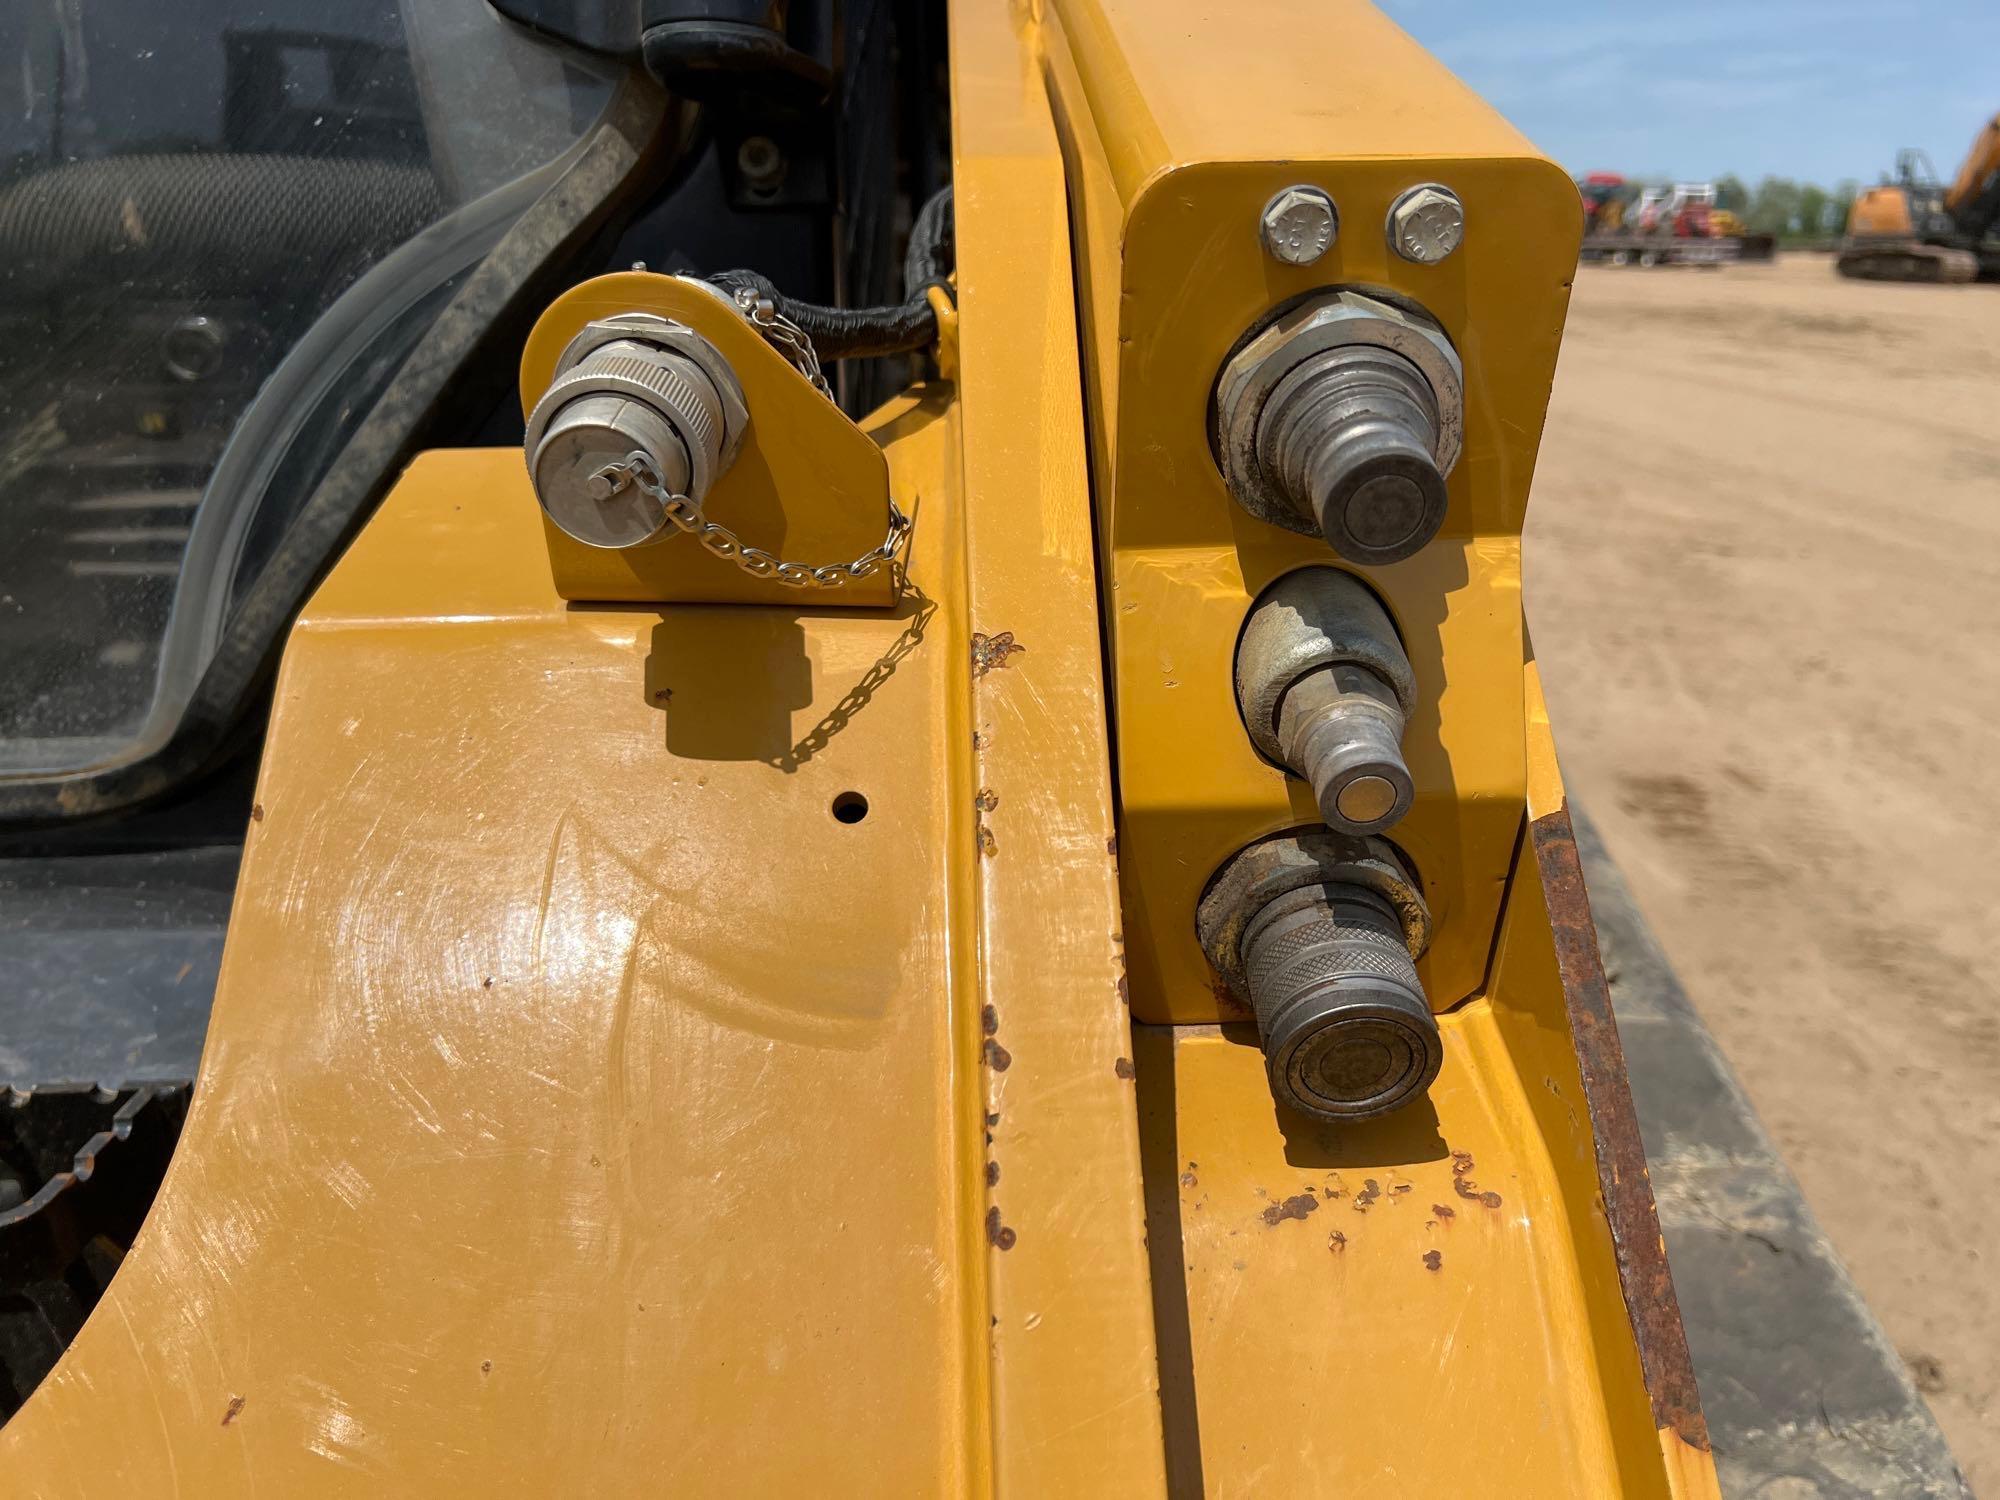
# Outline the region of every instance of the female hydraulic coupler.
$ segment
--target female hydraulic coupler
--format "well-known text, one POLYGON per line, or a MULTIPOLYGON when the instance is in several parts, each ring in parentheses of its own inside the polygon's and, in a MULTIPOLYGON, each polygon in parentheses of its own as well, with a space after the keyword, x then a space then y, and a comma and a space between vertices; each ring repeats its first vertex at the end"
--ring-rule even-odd
POLYGON ((1292 1109, 1328 1121, 1359 1121, 1388 1114, 1424 1094, 1443 1063, 1441 1035, 1416 973, 1415 960, 1429 940, 1430 915, 1415 881, 1395 850, 1382 841, 1315 832, 1265 839, 1238 853, 1214 878, 1198 910, 1197 933, 1210 960, 1254 1012, 1274 1098, 1292 1109))

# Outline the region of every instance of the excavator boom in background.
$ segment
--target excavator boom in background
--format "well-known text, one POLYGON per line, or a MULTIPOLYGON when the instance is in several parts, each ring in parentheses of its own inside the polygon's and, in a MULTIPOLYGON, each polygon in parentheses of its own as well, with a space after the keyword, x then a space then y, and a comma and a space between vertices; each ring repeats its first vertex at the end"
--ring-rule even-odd
POLYGON ((1993 117, 1975 139, 1954 181, 1947 187, 1939 181, 1925 153, 1911 148, 1899 152, 1895 179, 1863 193, 1854 201, 1837 270, 1848 277, 1912 282, 1959 283, 2000 278, 2000 173, 2000 115, 1993 117))

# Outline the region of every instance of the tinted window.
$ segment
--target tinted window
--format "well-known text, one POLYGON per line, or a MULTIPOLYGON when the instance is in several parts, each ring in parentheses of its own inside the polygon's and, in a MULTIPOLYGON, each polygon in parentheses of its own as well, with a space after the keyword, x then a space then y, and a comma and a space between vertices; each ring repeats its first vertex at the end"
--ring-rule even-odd
POLYGON ((242 585, 428 324, 605 105, 610 79, 466 0, 25 0, 0 12, 0 214, 0 775, 76 770, 129 758, 166 739, 242 585))

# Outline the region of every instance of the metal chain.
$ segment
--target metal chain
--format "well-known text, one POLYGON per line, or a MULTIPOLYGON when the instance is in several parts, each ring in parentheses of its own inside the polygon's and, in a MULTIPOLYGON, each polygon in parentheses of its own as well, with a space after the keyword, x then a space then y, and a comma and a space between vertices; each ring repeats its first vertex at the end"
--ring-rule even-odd
POLYGON ((614 491, 631 482, 660 502, 668 519, 681 531, 695 536, 703 547, 754 577, 771 578, 788 587, 833 589, 845 586, 849 581, 869 578, 886 565, 894 569, 913 525, 890 498, 888 533, 881 544, 852 561, 815 567, 782 560, 769 552, 744 542, 730 529, 707 519, 700 504, 689 496, 670 492, 651 457, 642 451, 632 451, 622 463, 608 466, 598 474, 614 491))
POLYGON ((830 401, 835 400, 810 337, 795 323, 778 312, 772 302, 749 287, 739 287, 732 294, 737 307, 767 341, 804 375, 815 388, 830 401))

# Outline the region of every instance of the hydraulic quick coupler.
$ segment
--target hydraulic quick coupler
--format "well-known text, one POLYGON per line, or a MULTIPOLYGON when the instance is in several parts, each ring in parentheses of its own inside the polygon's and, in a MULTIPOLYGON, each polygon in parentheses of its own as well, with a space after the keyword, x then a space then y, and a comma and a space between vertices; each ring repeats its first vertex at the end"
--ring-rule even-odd
POLYGON ((1419 309, 1353 290, 1317 293, 1285 310, 1245 340, 1224 363, 1215 388, 1212 446, 1232 495, 1258 519, 1295 531, 1321 534, 1342 558, 1365 566, 1408 558, 1439 532, 1447 510, 1446 477, 1457 463, 1463 428, 1463 368, 1443 329, 1419 309))
POLYGON ((1337 569, 1321 567, 1293 571, 1266 590, 1252 610, 1235 653, 1235 686, 1246 727, 1259 752, 1311 783, 1322 817, 1334 831, 1356 835, 1381 832, 1408 812, 1414 789, 1400 748, 1405 721, 1416 700, 1411 666, 1383 606, 1361 582, 1337 569))
POLYGON ((1414 966, 1429 941, 1432 920, 1417 884, 1397 850, 1382 840, 1315 831, 1266 838, 1240 851, 1217 872, 1199 906, 1196 929, 1209 960, 1254 1011, 1273 1095, 1284 1105, 1329 1122, 1361 1120, 1388 1114, 1426 1092, 1442 1064, 1442 1041, 1414 966))

